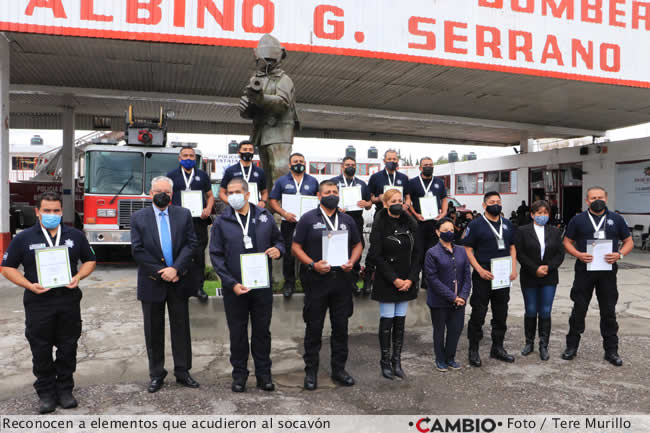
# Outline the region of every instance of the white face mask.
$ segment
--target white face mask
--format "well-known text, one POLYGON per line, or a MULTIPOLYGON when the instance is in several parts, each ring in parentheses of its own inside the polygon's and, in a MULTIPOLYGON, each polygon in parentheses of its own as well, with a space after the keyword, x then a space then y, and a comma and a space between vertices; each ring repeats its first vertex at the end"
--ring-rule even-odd
POLYGON ((232 194, 228 196, 228 202, 233 209, 238 210, 242 209, 245 206, 246 202, 244 194, 232 194))

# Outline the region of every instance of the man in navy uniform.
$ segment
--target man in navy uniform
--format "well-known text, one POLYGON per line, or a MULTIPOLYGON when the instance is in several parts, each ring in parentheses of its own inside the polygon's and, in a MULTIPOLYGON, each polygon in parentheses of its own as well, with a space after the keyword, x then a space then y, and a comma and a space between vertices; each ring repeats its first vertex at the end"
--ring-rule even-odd
MULTIPOLYGON (((361 200, 355 204, 361 209, 357 210, 344 210, 348 215, 352 217, 356 224, 361 238, 362 246, 366 247, 363 235, 364 224, 363 215, 363 209, 370 209, 372 205, 370 198, 370 193, 366 183, 362 180, 355 176, 357 167, 355 158, 346 155, 342 162, 343 173, 331 180, 337 184, 340 192, 345 188, 355 187, 360 188, 361 196, 361 200)), ((356 262, 354 269, 355 274, 358 275, 360 270, 360 262, 356 262)), ((361 290, 355 283, 354 292, 355 296, 361 295, 361 290)), ((367 290, 364 294, 368 294, 367 290)))
POLYGON ((510 287, 492 289, 492 281, 494 277, 491 267, 491 260, 510 256, 512 263, 512 270, 509 277, 510 282, 516 279, 517 275, 516 249, 514 245, 514 227, 509 220, 501 217, 502 205, 500 193, 494 191, 484 194, 483 207, 486 213, 470 222, 463 235, 463 244, 466 250, 470 263, 474 270, 472 276, 473 287, 470 302, 472 309, 468 325, 469 353, 469 363, 476 367, 481 367, 481 360, 479 354, 479 343, 483 336, 482 328, 487 312, 488 304, 491 304, 492 314, 492 345, 490 357, 507 362, 514 362, 514 357, 506 352, 504 347, 510 287))
POLYGON ((131 244, 134 261, 138 264, 137 297, 142 303, 145 339, 149 363, 150 384, 147 391, 153 393, 162 388, 167 372, 164 368, 165 354, 164 346, 165 318, 165 304, 167 304, 176 382, 189 388, 198 388, 199 384, 189 374, 192 364, 188 298, 196 292, 189 278, 188 272, 192 271, 192 258, 198 246, 190 211, 181 207, 170 205, 173 194, 173 180, 163 176, 152 179, 150 194, 153 198, 153 205, 135 212, 131 218, 131 244))
POLYGON ((581 335, 585 329, 585 317, 595 288, 600 313, 600 327, 605 355, 604 359, 616 366, 622 366, 623 362, 618 353, 618 326, 615 310, 618 298, 617 279, 617 262, 633 250, 633 241, 626 222, 621 216, 607 208, 607 193, 603 187, 594 186, 587 190, 586 200, 588 210, 573 217, 569 222, 563 243, 566 251, 577 259, 575 265, 575 276, 570 296, 574 303, 569 322, 569 331, 566 337, 566 348, 562 355, 563 359, 570 360, 576 357, 581 335), (612 252, 604 256, 606 263, 611 265, 611 270, 589 270, 589 265, 594 259, 592 255, 587 253, 587 245, 596 240, 611 240, 612 252), (623 242, 621 249, 618 248, 619 240, 623 242))
POLYGON ((40 222, 18 234, 10 244, 2 262, 2 275, 13 283, 25 289, 23 299, 25 310, 26 337, 32 351, 33 374, 37 377, 34 386, 40 400, 39 413, 49 413, 55 411, 57 403, 65 409, 76 407, 78 403, 72 393, 74 386, 73 374, 76 369, 77 342, 81 334, 82 324, 80 310, 81 291, 79 287, 79 282, 90 275, 96 267, 96 257, 82 231, 61 224, 62 210, 62 198, 55 192, 46 192, 39 196, 35 211, 40 222), (35 252, 39 249, 62 246, 68 247, 71 280, 69 284, 60 287, 44 288, 39 282, 35 252), (56 347, 56 361, 52 356, 53 347, 56 347), (24 270, 24 276, 18 269, 22 263, 24 270), (84 264, 77 270, 79 260, 84 264))
POLYGON ((301 279, 305 291, 303 317, 306 324, 304 344, 305 378, 303 387, 307 390, 315 390, 317 386, 317 375, 324 322, 328 307, 330 317, 332 333, 330 340, 331 346, 331 376, 333 380, 345 386, 354 386, 354 380, 345 370, 348 353, 348 320, 353 311, 352 288, 354 281, 351 274, 354 264, 360 259, 363 248, 355 222, 350 216, 338 211, 339 195, 337 184, 331 181, 325 181, 320 184, 318 196, 321 206, 305 213, 298 223, 293 241, 292 251, 301 264, 301 279), (332 266, 322 257, 323 238, 335 235, 337 231, 344 231, 348 240, 348 261, 339 266, 332 266))
POLYGON ((205 268, 205 252, 208 242, 208 227, 210 223, 210 218, 214 205, 214 196, 211 189, 210 175, 196 166, 196 154, 193 147, 182 147, 179 156, 180 167, 166 174, 173 181, 174 187, 172 205, 177 206, 182 206, 182 191, 201 191, 203 196, 203 209, 200 216, 193 218, 193 224, 198 243, 193 257, 192 276, 191 284, 196 286, 192 296, 196 296, 202 303, 207 302, 209 296, 203 291, 205 268))
POLYGON ((229 205, 213 224, 210 245, 210 255, 213 266, 222 283, 224 306, 230 334, 230 346, 233 382, 231 388, 233 392, 244 392, 249 373, 247 366, 249 351, 248 326, 250 320, 252 332, 250 346, 254 362, 258 388, 267 391, 275 390, 271 374, 271 336, 270 329, 273 301, 271 282, 271 259, 278 259, 285 251, 282 237, 269 210, 249 204, 250 193, 246 181, 240 177, 235 177, 228 184, 226 188, 229 205), (262 253, 268 255, 269 283, 266 287, 247 287, 243 284, 240 255, 262 253))
MULTIPOLYGON (((420 161, 420 175, 410 180, 409 185, 409 189, 412 202, 411 213, 418 222, 418 229, 417 238, 421 243, 421 251, 423 251, 422 264, 427 251, 437 243, 437 239, 435 231, 436 225, 436 221, 447 215, 448 207, 448 201, 446 188, 442 179, 433 176, 434 164, 433 160, 429 157, 423 157, 420 161), (438 210, 438 215, 433 219, 427 220, 423 217, 420 202, 420 198, 435 198, 438 210)), ((424 278, 421 279, 422 288, 424 286, 424 278)))
MULTIPOLYGON (((290 251, 296 226, 299 216, 287 211, 283 208, 281 203, 283 194, 294 195, 299 195, 316 196, 318 192, 318 182, 316 179, 305 172, 306 168, 304 155, 298 153, 293 153, 289 159, 289 163, 290 173, 287 174, 277 179, 270 194, 270 205, 272 210, 280 215, 283 219, 281 223, 280 230, 283 237, 286 251, 290 251)), ((283 292, 284 298, 290 298, 295 290, 296 279, 295 272, 295 258, 289 253, 283 257, 283 273, 284 279, 283 292)))
POLYGON ((219 198, 224 203, 228 203, 227 186, 232 179, 238 177, 242 177, 247 183, 251 189, 251 183, 257 187, 256 197, 251 195, 251 203, 259 207, 266 208, 268 200, 268 195, 267 182, 264 170, 253 163, 254 151, 254 146, 252 142, 248 140, 244 140, 239 145, 240 162, 229 167, 225 171, 220 185, 219 198))

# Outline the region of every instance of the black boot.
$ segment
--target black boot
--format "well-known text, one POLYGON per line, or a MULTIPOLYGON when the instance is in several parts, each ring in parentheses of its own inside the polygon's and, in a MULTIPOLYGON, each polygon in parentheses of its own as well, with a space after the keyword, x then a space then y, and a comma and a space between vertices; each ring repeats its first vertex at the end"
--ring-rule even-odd
POLYGON ((393 324, 393 318, 385 318, 380 318, 379 331, 379 339, 381 355, 380 365, 383 377, 393 380, 394 378, 390 357, 391 335, 393 324))
POLYGON ((541 361, 546 361, 549 359, 548 346, 551 329, 551 318, 543 318, 539 317, 539 352, 541 361))
POLYGON ((290 299, 293 294, 295 290, 295 282, 285 281, 283 285, 283 295, 285 299, 290 299))
POLYGON ((515 360, 514 356, 508 354, 504 347, 502 342, 493 342, 492 349, 491 347, 490 357, 501 361, 509 363, 513 363, 515 360))
POLYGON ((404 337, 405 317, 394 317, 393 322, 393 332, 392 337, 393 347, 392 364, 394 375, 402 379, 405 379, 405 374, 401 366, 401 355, 403 344, 404 337))
POLYGON ((469 361, 470 365, 477 367, 481 367, 482 364, 481 359, 479 353, 479 342, 470 340, 469 345, 469 361))
POLYGON ((207 294, 204 292, 203 288, 199 288, 197 291, 196 296, 202 304, 203 303, 207 303, 209 298, 207 294))
MULTIPOLYGON (((525 316, 524 323, 525 345, 521 352, 522 356, 526 356, 534 351, 534 342, 536 330, 537 317, 529 317, 525 316)), ((540 329, 540 346, 541 344, 541 327, 540 329)))

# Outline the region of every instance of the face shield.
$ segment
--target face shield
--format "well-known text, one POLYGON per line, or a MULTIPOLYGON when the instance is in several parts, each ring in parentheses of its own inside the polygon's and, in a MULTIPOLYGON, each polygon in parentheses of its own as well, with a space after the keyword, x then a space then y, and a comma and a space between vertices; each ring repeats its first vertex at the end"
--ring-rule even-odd
POLYGON ((269 34, 266 34, 261 38, 255 51, 255 53, 258 70, 267 74, 274 69, 278 67, 281 62, 286 56, 286 52, 277 39, 269 34))

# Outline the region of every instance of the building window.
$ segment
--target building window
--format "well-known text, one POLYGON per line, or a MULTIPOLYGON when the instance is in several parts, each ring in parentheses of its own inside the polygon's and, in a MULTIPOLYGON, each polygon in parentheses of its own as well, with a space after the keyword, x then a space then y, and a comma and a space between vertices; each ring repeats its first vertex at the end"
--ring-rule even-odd
POLYGON ((342 163, 315 162, 309 162, 309 174, 314 175, 330 175, 337 176, 341 174, 341 169, 342 163))
POLYGON ((38 157, 12 157, 12 170, 34 170, 36 166, 38 157))
POLYGON ((477 174, 462 174, 460 175, 456 175, 456 194, 477 194, 477 174))
POLYGON ((501 193, 517 193, 517 174, 516 170, 509 170, 505 171, 499 171, 471 174, 456 175, 456 194, 483 194, 491 191, 495 191, 501 193))

